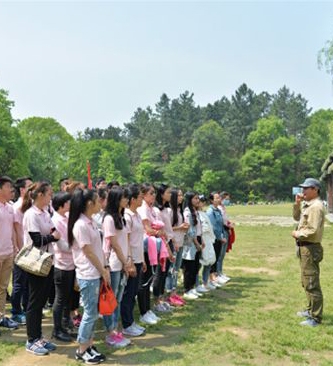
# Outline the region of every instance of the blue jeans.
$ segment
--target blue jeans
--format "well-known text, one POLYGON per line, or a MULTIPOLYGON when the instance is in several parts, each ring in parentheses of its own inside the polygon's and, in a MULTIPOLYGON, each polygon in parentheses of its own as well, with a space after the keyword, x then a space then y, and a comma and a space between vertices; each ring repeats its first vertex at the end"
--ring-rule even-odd
POLYGON ((202 280, 205 285, 207 285, 209 278, 211 267, 211 265, 206 265, 208 266, 203 266, 202 275, 202 280))
POLYGON ((126 275, 121 272, 123 271, 112 271, 111 274, 111 286, 114 293, 116 297, 118 305, 113 313, 110 315, 103 316, 103 318, 104 324, 108 332, 109 332, 116 329, 117 328, 120 315, 120 306, 123 295, 127 280, 126 275))
POLYGON ((170 263, 170 265, 167 276, 166 281, 166 290, 169 291, 175 291, 177 287, 177 284, 178 272, 180 268, 182 263, 182 259, 183 247, 179 247, 179 249, 177 253, 176 254, 176 259, 174 263, 170 263))
POLYGON ((82 320, 78 331, 78 335, 77 339, 78 343, 82 344, 86 344, 93 338, 95 325, 98 318, 98 306, 100 283, 100 279, 86 280, 81 279, 77 279, 80 289, 81 297, 83 305, 83 311, 84 309, 82 320))
POLYGON ((217 273, 220 274, 218 275, 223 274, 223 262, 225 257, 228 244, 227 243, 223 243, 225 244, 222 244, 220 254, 217 261, 216 265, 217 273))
POLYGON ((12 309, 11 311, 12 315, 19 315, 23 314, 26 310, 28 301, 28 277, 27 272, 24 271, 15 264, 14 265, 12 276, 12 288, 11 301, 12 309))

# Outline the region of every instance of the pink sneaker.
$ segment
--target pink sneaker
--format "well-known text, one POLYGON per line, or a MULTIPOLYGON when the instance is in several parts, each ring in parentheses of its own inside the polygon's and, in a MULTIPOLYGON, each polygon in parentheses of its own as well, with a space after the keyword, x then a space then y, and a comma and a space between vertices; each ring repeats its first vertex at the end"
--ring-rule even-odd
POLYGON ((114 334, 106 336, 106 338, 105 340, 107 345, 117 348, 123 348, 129 345, 131 343, 127 343, 130 342, 130 341, 122 336, 122 334, 120 337, 119 333, 114 333, 114 334))
POLYGON ((124 337, 122 332, 118 332, 116 335, 117 339, 121 342, 127 345, 131 344, 131 340, 127 338, 124 337))
POLYGON ((177 294, 173 295, 176 299, 184 305, 186 304, 186 302, 182 297, 177 294))
POLYGON ((107 335, 105 339, 106 344, 110 346, 114 346, 115 345, 118 338, 117 339, 117 334, 113 334, 111 335, 107 335))
POLYGON ((173 295, 169 297, 168 300, 167 300, 170 305, 175 306, 182 306, 184 305, 183 302, 182 302, 175 296, 173 295))

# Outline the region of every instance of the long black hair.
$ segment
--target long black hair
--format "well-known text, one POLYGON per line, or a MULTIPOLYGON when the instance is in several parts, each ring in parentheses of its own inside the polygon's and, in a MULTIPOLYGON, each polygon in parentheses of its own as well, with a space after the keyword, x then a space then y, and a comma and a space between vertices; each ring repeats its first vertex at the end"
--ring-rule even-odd
POLYGON ((193 191, 187 191, 185 195, 184 208, 188 207, 191 213, 193 224, 193 226, 196 226, 198 222, 197 219, 196 210, 197 209, 193 207, 192 201, 193 197, 198 196, 198 193, 193 191))
POLYGON ((141 192, 141 188, 139 184, 134 183, 126 186, 126 188, 128 191, 129 206, 131 204, 131 200, 133 199, 137 199, 139 196, 141 192))
POLYGON ((79 218, 81 214, 86 211, 88 202, 96 202, 98 197, 96 191, 91 189, 87 189, 83 190, 79 188, 75 190, 73 194, 70 202, 70 206, 68 224, 68 242, 71 247, 74 240, 73 229, 74 225, 79 218))
POLYGON ((128 189, 116 186, 115 186, 109 191, 108 195, 107 202, 105 209, 105 213, 103 219, 103 221, 106 215, 111 215, 114 221, 115 227, 118 230, 122 230, 125 225, 126 227, 126 222, 124 218, 124 209, 123 207, 119 213, 120 203, 120 202, 123 197, 128 197, 128 189))
POLYGON ((170 206, 172 210, 172 226, 174 226, 178 224, 178 208, 179 210, 184 222, 183 208, 182 204, 178 204, 178 194, 180 190, 181 189, 176 188, 172 188, 171 191, 171 195, 170 206))
POLYGON ((169 187, 167 184, 162 183, 157 187, 156 192, 155 205, 158 209, 162 211, 165 207, 170 207, 169 202, 167 202, 163 203, 163 197, 162 197, 166 191, 169 187))

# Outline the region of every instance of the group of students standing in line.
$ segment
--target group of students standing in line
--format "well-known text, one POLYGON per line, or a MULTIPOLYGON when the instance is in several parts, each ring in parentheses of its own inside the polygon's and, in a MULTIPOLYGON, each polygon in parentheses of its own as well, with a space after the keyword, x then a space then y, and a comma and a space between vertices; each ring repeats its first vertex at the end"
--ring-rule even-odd
POLYGON ((43 309, 47 301, 50 287, 55 286, 55 297, 53 307, 54 326, 52 336, 60 341, 69 342, 73 340, 73 313, 82 305, 83 313, 76 337, 79 345, 74 357, 88 364, 97 364, 105 360, 105 355, 99 352, 94 344, 94 328, 99 317, 98 308, 99 291, 102 279, 111 286, 117 299, 118 306, 112 315, 102 317, 107 333, 105 340, 108 345, 119 348, 128 346, 132 341, 128 338, 143 335, 146 329, 134 321, 134 307, 137 298, 141 324, 155 325, 161 318, 156 313, 170 312, 175 306, 183 306, 187 300, 196 300, 204 293, 221 286, 230 280, 223 272, 223 260, 231 240, 232 225, 226 217, 225 208, 229 199, 229 193, 212 192, 207 198, 192 191, 185 194, 179 189, 162 184, 156 186, 148 183, 121 186, 115 181, 108 188, 104 179, 99 179, 95 189, 86 189, 83 183, 74 181, 62 181, 60 192, 53 194, 50 182, 44 181, 34 183, 27 176, 16 181, 18 200, 12 205, 13 181, 4 175, 0 181, 0 327, 15 328, 20 324, 26 324, 27 332, 26 350, 36 355, 45 355, 56 349, 56 345, 42 335, 43 309), (12 262, 14 257, 22 245, 32 245, 54 253, 54 266, 46 278, 24 272, 12 262), (12 319, 5 316, 6 292, 12 272, 12 319), (182 268, 184 293, 180 296, 178 284, 180 267, 182 268), (199 278, 199 271, 202 264, 202 282, 199 278), (208 202, 209 208, 203 211, 208 202), (150 300, 153 292, 153 304, 150 300))

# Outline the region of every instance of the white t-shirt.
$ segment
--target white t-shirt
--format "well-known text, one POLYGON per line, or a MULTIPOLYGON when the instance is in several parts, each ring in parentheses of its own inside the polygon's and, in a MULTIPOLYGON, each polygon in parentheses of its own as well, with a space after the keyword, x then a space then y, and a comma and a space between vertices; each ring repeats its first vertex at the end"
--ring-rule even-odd
MULTIPOLYGON (((42 235, 51 235, 51 229, 55 227, 47 210, 40 210, 37 206, 33 205, 24 213, 23 220, 23 227, 24 245, 31 245, 33 242, 28 232, 38 232, 42 235)), ((48 245, 48 251, 53 253, 53 248, 50 242, 48 245)))
MULTIPOLYGON (((106 215, 104 219, 102 227, 103 229, 103 247, 105 251, 106 245, 106 240, 111 237, 116 237, 118 244, 120 247, 125 258, 127 258, 129 254, 129 248, 128 235, 129 231, 126 225, 120 230, 116 229, 115 226, 114 221, 111 215, 106 215)), ((111 249, 109 260, 109 264, 112 271, 121 271, 123 267, 122 263, 117 256, 117 255, 113 248, 111 249)))
MULTIPOLYGON (((196 230, 196 236, 201 236, 202 234, 202 228, 200 218, 198 212, 199 211, 195 211, 197 219, 197 223, 194 227, 196 230)), ((193 222, 192 217, 192 215, 190 210, 187 206, 184 210, 184 221, 189 224, 191 225, 191 222, 193 222)))
POLYGON ((90 261, 83 252, 82 248, 87 245, 91 245, 91 249, 98 258, 103 266, 105 262, 104 254, 102 250, 102 245, 100 235, 96 223, 85 215, 81 214, 79 218, 75 223, 73 228, 73 232, 74 240, 72 248, 73 257, 76 268, 76 277, 79 279, 91 280, 100 278, 101 276, 100 272, 97 269, 90 261))

